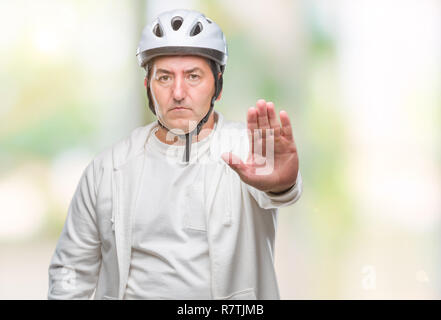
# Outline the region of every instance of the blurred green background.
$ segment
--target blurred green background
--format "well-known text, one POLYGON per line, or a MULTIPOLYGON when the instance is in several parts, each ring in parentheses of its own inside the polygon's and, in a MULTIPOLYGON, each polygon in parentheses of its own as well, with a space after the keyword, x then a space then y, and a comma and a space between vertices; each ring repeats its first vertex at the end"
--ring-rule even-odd
POLYGON ((356 0, 190 1, 18 0, 0 2, 0 205, 0 299, 45 299, 47 294, 47 268, 65 220, 68 206, 83 170, 94 156, 138 127, 154 121, 145 96, 142 70, 138 67, 135 52, 143 26, 161 11, 176 8, 187 8, 201 11, 218 23, 225 33, 230 48, 222 98, 215 106, 227 119, 246 122, 246 110, 260 98, 273 101, 278 111, 286 110, 290 116, 299 153, 304 186, 303 196, 295 205, 280 210, 276 246, 276 265, 282 299, 440 299, 441 159, 441 95, 441 2, 437 0, 356 0))

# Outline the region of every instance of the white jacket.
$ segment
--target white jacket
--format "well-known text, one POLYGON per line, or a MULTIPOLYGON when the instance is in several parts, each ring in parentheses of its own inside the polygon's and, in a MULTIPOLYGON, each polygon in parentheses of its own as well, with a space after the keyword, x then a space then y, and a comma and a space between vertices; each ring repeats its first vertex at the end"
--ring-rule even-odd
MULTIPOLYGON (((69 207, 66 221, 49 266, 49 299, 90 299, 95 291, 94 299, 122 299, 128 278, 131 255, 132 218, 135 208, 145 156, 144 147, 148 137, 157 123, 153 123, 137 128, 126 138, 100 153, 93 159, 84 171, 69 207)), ((274 247, 278 208, 292 204, 298 200, 302 191, 302 180, 299 172, 295 186, 282 195, 274 195, 260 191, 242 182, 237 174, 219 157, 223 152, 232 151, 245 160, 248 153, 248 140, 245 123, 226 121, 221 113, 215 111, 218 121, 210 146, 211 157, 217 161, 210 162, 209 174, 201 184, 206 193, 207 231, 211 269, 211 287, 213 299, 280 299, 274 265, 274 247)))

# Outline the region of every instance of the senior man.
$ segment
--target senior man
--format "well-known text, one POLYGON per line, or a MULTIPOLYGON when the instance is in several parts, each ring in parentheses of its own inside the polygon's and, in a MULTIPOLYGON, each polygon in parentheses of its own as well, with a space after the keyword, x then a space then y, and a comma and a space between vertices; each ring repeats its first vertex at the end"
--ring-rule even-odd
POLYGON ((288 114, 281 110, 279 123, 273 103, 261 99, 247 111, 247 125, 226 120, 220 112, 214 110, 214 102, 220 99, 227 56, 227 47, 224 34, 216 23, 197 11, 173 10, 161 14, 143 29, 137 55, 140 66, 146 70, 145 85, 151 111, 157 116, 157 121, 135 129, 129 136, 97 155, 85 169, 69 207, 67 218, 49 267, 49 299, 148 299, 280 299, 274 264, 274 245, 277 222, 278 208, 292 204, 300 198, 302 187, 297 151, 288 114))

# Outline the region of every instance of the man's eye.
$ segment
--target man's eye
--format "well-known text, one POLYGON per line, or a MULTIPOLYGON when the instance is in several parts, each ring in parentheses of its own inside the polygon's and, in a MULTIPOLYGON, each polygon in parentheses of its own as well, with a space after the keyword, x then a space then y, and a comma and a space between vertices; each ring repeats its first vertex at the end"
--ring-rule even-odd
POLYGON ((170 76, 166 75, 161 76, 159 77, 159 81, 165 82, 170 80, 170 76))
POLYGON ((189 77, 190 80, 197 80, 201 77, 197 74, 190 74, 189 77))

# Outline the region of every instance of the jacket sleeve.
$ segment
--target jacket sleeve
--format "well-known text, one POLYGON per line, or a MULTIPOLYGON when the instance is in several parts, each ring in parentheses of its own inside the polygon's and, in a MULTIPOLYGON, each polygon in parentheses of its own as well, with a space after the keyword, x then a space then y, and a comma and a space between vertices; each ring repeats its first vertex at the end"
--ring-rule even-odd
POLYGON ((276 208, 285 207, 295 203, 299 199, 303 191, 302 178, 299 170, 297 177, 295 185, 283 193, 281 194, 274 194, 267 192, 261 191, 249 185, 247 185, 249 191, 260 207, 264 209, 272 209, 276 208))
POLYGON ((97 226, 97 221, 95 209, 96 199, 94 166, 92 161, 84 171, 78 185, 68 209, 68 214, 60 237, 57 244, 49 266, 49 282, 48 299, 90 299, 96 286, 101 260, 101 244, 97 226))

